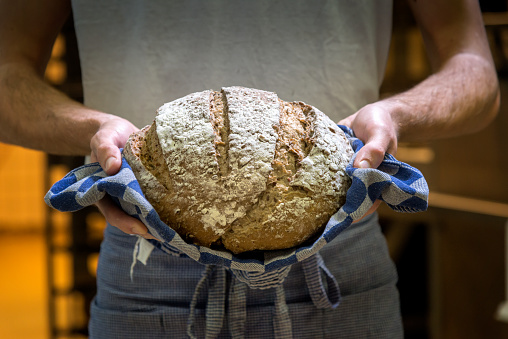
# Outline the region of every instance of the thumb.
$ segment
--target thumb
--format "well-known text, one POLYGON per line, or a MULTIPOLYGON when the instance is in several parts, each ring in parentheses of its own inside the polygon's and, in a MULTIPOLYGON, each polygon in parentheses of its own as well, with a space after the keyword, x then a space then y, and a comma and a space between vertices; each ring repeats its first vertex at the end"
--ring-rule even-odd
POLYGON ((373 138, 366 143, 358 152, 355 160, 353 166, 357 168, 377 168, 382 162, 386 153, 395 154, 396 150, 396 146, 389 143, 388 139, 382 138, 373 138))
POLYGON ((341 120, 336 123, 339 125, 343 125, 349 127, 351 127, 354 120, 357 114, 355 114, 348 116, 348 117, 341 120))
POLYGON ((98 161, 100 165, 103 169, 108 175, 113 175, 117 173, 120 169, 121 165, 121 154, 119 149, 116 145, 109 143, 102 143, 96 147, 92 147, 92 151, 91 158, 92 161, 98 161))
POLYGON ((107 121, 103 123, 99 129, 91 139, 90 144, 92 160, 99 162, 101 166, 108 175, 115 175, 120 169, 122 161, 121 154, 119 147, 123 147, 132 133, 138 130, 133 124, 124 119, 116 117, 110 117, 107 121))

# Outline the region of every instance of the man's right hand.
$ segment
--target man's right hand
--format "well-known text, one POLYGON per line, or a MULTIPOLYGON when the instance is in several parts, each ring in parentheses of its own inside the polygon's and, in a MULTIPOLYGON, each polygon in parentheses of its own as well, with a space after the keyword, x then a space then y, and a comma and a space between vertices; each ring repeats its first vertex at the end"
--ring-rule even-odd
POLYGON ((117 173, 121 166, 121 153, 119 148, 123 148, 131 134, 140 130, 127 120, 112 115, 111 118, 102 123, 96 133, 91 139, 90 143, 91 155, 91 159, 94 163, 97 161, 108 175, 113 175, 117 173))
MULTIPOLYGON (((133 124, 126 120, 112 115, 111 118, 102 123, 96 133, 91 139, 90 143, 91 153, 91 159, 93 162, 98 161, 101 166, 108 175, 113 175, 118 173, 122 163, 121 153, 119 148, 124 147, 130 135, 139 130, 133 124)), ((108 223, 113 226, 128 234, 139 235, 147 239, 157 239, 149 234, 147 228, 142 222, 135 218, 128 215, 115 204, 110 197, 107 196, 96 204, 108 223)))

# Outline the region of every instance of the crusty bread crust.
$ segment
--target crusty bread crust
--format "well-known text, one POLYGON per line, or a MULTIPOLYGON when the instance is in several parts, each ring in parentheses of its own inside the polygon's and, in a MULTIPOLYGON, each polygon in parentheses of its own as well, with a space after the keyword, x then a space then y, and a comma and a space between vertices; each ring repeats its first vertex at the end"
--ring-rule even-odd
POLYGON ((322 229, 328 219, 343 205, 350 180, 344 170, 353 153, 346 136, 329 118, 317 109, 301 102, 283 102, 275 93, 241 87, 226 87, 219 92, 209 91, 194 93, 161 106, 153 124, 132 135, 125 148, 125 156, 132 168, 148 201, 152 204, 162 220, 188 241, 204 246, 223 246, 235 253, 256 250, 270 250, 288 248, 300 244, 322 229))

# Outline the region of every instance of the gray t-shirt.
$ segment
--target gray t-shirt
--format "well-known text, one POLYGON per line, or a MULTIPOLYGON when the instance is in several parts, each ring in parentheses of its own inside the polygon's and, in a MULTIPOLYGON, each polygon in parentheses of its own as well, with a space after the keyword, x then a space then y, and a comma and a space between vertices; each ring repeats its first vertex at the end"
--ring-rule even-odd
POLYGON ((143 1, 139 0, 73 0, 72 4, 82 68, 85 104, 96 109, 121 116, 142 127, 153 122, 156 109, 164 103, 194 92, 236 85, 274 91, 284 100, 304 102, 315 106, 336 121, 353 113, 364 105, 377 100, 388 52, 391 29, 392 0, 311 1, 289 0, 278 1, 214 0, 143 1))

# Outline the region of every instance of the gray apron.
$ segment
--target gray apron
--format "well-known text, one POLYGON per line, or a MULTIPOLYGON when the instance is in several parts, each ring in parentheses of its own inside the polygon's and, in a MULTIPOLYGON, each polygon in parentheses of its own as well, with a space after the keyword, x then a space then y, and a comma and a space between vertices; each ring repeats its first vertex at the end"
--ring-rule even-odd
POLYGON ((334 309, 317 308, 311 297, 313 290, 321 287, 306 280, 302 263, 294 264, 280 289, 251 289, 226 270, 219 268, 208 273, 210 279, 203 279, 205 266, 190 259, 172 255, 155 247, 146 260, 146 265, 138 263, 132 271, 132 257, 137 238, 126 234, 111 226, 107 227, 102 245, 97 275, 98 293, 91 305, 90 338, 187 338, 191 301, 198 287, 200 291, 194 301, 192 332, 199 338, 229 338, 233 337, 256 338, 403 338, 398 293, 396 288, 397 274, 389 254, 375 214, 357 223, 353 224, 319 252, 325 264, 339 284, 341 297, 340 305, 334 309), (278 328, 275 317, 286 310, 292 323, 290 329, 278 328), (212 293, 223 295, 224 305, 208 305, 212 293), (287 309, 277 310, 279 298, 284 298, 287 309), (214 321, 214 317, 221 316, 220 307, 224 307, 224 316, 221 322, 214 321), (246 307, 242 308, 238 298, 244 299, 246 307), (217 323, 223 324, 218 328, 212 328, 217 323))

